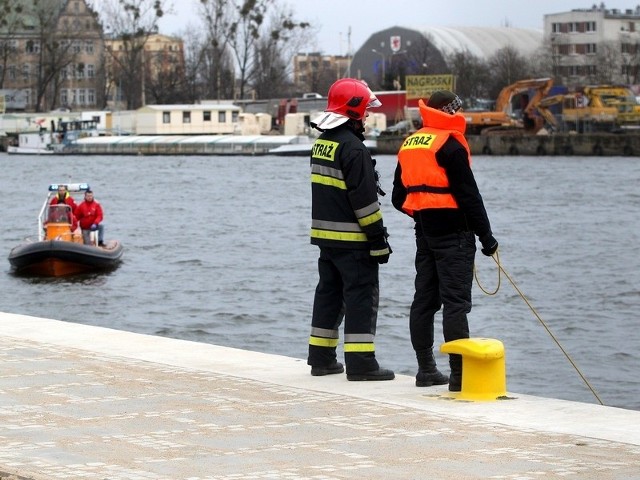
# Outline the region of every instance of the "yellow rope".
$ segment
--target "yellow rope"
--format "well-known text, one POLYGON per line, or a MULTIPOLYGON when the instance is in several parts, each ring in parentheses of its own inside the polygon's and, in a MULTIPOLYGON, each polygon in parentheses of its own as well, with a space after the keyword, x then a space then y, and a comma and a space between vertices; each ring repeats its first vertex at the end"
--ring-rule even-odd
POLYGON ((547 325, 527 298, 515 283, 509 274, 505 270, 500 261, 498 251, 491 257, 496 263, 498 267, 498 284, 494 292, 487 292, 480 283, 477 276, 477 270, 474 263, 474 274, 478 285, 482 291, 488 295, 495 295, 498 291, 500 287, 500 283, 501 273, 503 273, 526 304, 551 337, 573 367, 601 405, 605 405, 604 404, 594 389, 567 352, 566 351, 547 325))

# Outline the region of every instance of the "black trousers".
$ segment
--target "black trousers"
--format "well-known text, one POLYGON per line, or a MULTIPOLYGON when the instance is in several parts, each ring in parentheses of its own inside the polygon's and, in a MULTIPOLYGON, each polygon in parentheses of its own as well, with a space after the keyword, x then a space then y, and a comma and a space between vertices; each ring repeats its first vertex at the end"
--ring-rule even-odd
MULTIPOLYGON (((416 232, 416 244, 417 248, 415 260, 416 275, 415 280, 415 292, 410 311, 410 338, 419 363, 422 357, 431 356, 434 343, 434 314, 442 308, 444 342, 470 337, 467 317, 472 305, 471 296, 474 258, 476 250, 474 233, 470 232, 462 232, 434 237, 426 237, 417 227, 416 232)), ((451 370, 459 370, 462 358, 458 355, 450 355, 451 370)))
POLYGON ((321 247, 318 263, 319 280, 315 293, 312 318, 312 329, 309 344, 308 364, 314 366, 327 366, 335 360, 340 326, 344 317, 344 343, 345 361, 347 374, 358 374, 376 370, 379 366, 375 358, 374 338, 376 330, 379 297, 378 264, 370 256, 368 250, 356 250, 321 247))

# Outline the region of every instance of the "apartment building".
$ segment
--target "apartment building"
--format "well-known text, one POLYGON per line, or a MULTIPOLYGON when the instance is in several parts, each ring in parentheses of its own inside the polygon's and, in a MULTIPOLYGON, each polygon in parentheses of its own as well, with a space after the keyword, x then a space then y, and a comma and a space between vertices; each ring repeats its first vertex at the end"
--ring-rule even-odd
POLYGON ((346 76, 350 76, 349 72, 351 61, 351 56, 333 55, 327 55, 316 52, 300 53, 294 57, 293 79, 296 89, 300 92, 321 92, 326 93, 333 82, 346 76))
POLYGON ((554 75, 568 85, 595 83, 616 83, 633 84, 640 83, 640 5, 634 9, 607 9, 602 2, 589 8, 572 10, 567 12, 544 15, 544 37, 550 49, 554 75))
POLYGON ((77 110, 95 110, 102 106, 104 97, 102 89, 103 81, 101 73, 103 62, 102 28, 94 12, 85 0, 59 0, 45 3, 26 0, 16 0, 10 6, 8 12, 3 12, 3 20, 0 24, 0 87, 6 95, 20 100, 12 105, 15 110, 36 111, 45 111, 61 108, 77 110))
MULTIPOLYGON (((175 102, 175 91, 182 83, 185 69, 184 46, 183 40, 177 37, 158 34, 152 34, 145 38, 141 58, 141 65, 136 69, 140 72, 137 78, 140 88, 132 88, 129 84, 129 92, 140 96, 136 103, 142 106, 148 104, 175 102), (158 92, 156 98, 151 97, 154 92, 158 92), (161 95, 165 95, 164 99, 161 95)), ((125 85, 117 79, 122 75, 119 66, 122 62, 127 62, 126 58, 130 53, 132 46, 121 39, 106 39, 105 46, 108 52, 107 59, 107 70, 109 78, 107 90, 107 105, 114 110, 120 110, 126 108, 124 89, 125 85)))

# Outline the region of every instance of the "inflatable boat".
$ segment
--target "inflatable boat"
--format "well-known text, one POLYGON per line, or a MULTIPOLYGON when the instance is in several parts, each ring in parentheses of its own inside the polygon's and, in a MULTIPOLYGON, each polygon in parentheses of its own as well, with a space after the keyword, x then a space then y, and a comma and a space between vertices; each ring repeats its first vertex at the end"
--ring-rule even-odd
MULTIPOLYGON (((88 244, 84 243, 82 234, 76 223, 71 206, 64 204, 51 205, 51 200, 58 190, 58 184, 50 184, 49 191, 38 216, 38 237, 28 239, 11 250, 8 258, 14 273, 56 277, 83 273, 109 271, 117 268, 121 261, 123 253, 123 245, 117 240, 110 240, 99 246, 97 240, 97 232, 92 232, 88 244)), ((83 192, 89 189, 89 184, 66 184, 69 194, 83 192)))

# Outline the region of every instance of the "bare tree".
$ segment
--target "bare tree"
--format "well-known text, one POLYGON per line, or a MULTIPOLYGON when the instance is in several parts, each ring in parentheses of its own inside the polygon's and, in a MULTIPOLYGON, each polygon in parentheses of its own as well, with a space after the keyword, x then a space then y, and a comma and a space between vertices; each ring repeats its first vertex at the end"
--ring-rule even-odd
POLYGON ((101 0, 94 2, 103 19, 106 30, 119 49, 109 51, 113 78, 108 82, 118 85, 126 101, 126 109, 135 109, 146 103, 144 98, 145 86, 145 46, 150 36, 158 31, 158 20, 163 17, 166 7, 166 0, 101 0))
POLYGON ((204 22, 206 37, 192 53, 191 57, 193 69, 191 75, 194 85, 199 84, 199 92, 203 97, 217 99, 234 97, 234 71, 230 46, 235 17, 236 8, 233 0, 200 0, 200 10, 204 22))
POLYGON ((66 5, 56 0, 33 0, 31 11, 24 11, 35 20, 37 35, 34 39, 27 42, 27 50, 38 54, 38 60, 33 84, 36 92, 35 107, 36 111, 50 110, 57 105, 60 86, 66 77, 70 75, 76 75, 74 69, 81 27, 78 23, 72 22, 64 26, 58 23, 66 5))
POLYGON ((171 51, 163 50, 154 53, 152 57, 147 58, 144 65, 146 82, 145 85, 147 102, 157 104, 168 104, 185 103, 188 97, 184 88, 185 82, 185 73, 182 53, 178 54, 171 51))
POLYGON ((608 84, 616 83, 620 80, 619 73, 621 70, 622 59, 618 43, 613 41, 609 41, 600 43, 596 56, 596 72, 589 72, 589 83, 608 84))
MULTIPOLYGON (((279 8, 271 9, 269 20, 264 29, 265 32, 256 44, 256 59, 251 76, 250 84, 258 98, 288 97, 293 95, 294 86, 290 80, 292 72, 292 62, 295 55, 301 45, 302 31, 309 26, 304 22, 297 23, 293 18, 293 13, 279 8)), ((317 69, 324 72, 324 69, 317 69)))
POLYGON ((474 55, 466 49, 465 51, 458 51, 448 56, 447 61, 449 71, 456 77, 456 92, 465 102, 466 108, 475 107, 477 99, 496 98, 491 96, 487 88, 491 77, 488 65, 478 57, 474 55))
POLYGON ((489 58, 488 63, 491 73, 490 83, 488 85, 488 93, 491 98, 496 98, 504 86, 509 85, 518 80, 531 77, 531 70, 526 58, 521 55, 515 48, 508 46, 499 50, 489 58))
POLYGON ((0 39, 0 89, 4 87, 8 64, 10 59, 15 55, 16 51, 14 44, 17 33, 22 24, 22 15, 23 9, 22 5, 16 3, 12 0, 0 0, 0 28, 3 32, 3 35, 0 39))

